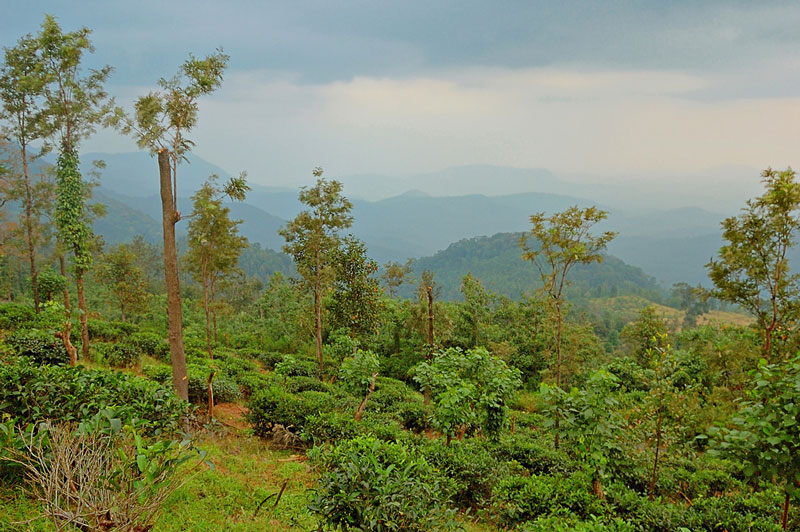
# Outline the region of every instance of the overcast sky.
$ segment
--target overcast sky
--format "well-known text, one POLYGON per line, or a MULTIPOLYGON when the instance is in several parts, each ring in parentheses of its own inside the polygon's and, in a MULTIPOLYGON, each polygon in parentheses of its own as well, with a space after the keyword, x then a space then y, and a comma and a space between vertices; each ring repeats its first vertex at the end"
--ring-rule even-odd
MULTIPOLYGON (((154 88, 158 77, 171 76, 191 52, 200 57, 221 46, 232 57, 221 91, 202 101, 200 124, 193 133, 198 155, 232 172, 246 169, 254 182, 277 185, 308 183, 313 166, 322 165, 331 176, 362 173, 405 175, 472 163, 546 168, 560 175, 589 179, 621 176, 652 180, 680 174, 702 175, 706 170, 735 166, 756 169, 800 164, 800 3, 721 2, 415 1, 184 1, 154 2, 1 0, 0 45, 11 46, 23 33, 36 33, 46 13, 55 15, 66 32, 85 25, 94 31, 92 65, 111 64, 115 70, 108 89, 128 108, 136 97, 154 88)), ((134 141, 104 130, 83 145, 86 151, 135 151, 134 141)))

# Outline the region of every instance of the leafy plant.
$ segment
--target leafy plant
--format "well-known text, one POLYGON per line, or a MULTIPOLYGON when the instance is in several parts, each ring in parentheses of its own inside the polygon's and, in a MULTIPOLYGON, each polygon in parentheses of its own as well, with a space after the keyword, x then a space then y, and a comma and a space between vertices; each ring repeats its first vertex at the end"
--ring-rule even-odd
POLYGON ((332 447, 315 448, 308 452, 313 464, 321 472, 318 484, 310 499, 309 509, 321 517, 323 527, 329 530, 353 530, 381 532, 398 531, 405 532, 454 529, 456 525, 453 520, 455 511, 447 507, 448 486, 424 458, 404 444, 382 441, 370 436, 361 436, 332 447))

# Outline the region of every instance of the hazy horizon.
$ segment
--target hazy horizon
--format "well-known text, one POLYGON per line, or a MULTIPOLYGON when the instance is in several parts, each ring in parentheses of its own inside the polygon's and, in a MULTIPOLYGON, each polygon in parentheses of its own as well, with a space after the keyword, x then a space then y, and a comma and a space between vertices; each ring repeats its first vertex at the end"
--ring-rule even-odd
MULTIPOLYGON (((0 24, 0 45, 11 46, 23 34, 37 32, 46 12, 55 15, 66 32, 89 26, 96 51, 89 60, 92 65, 111 64, 115 69, 107 88, 127 109, 137 96, 155 88, 157 78, 171 76, 191 52, 200 57, 220 46, 232 57, 221 91, 201 101, 200 123, 190 137, 196 141, 195 154, 233 173, 246 169, 254 184, 293 187, 310 182, 312 167, 323 166, 329 176, 378 178, 367 195, 388 197, 393 181, 458 167, 484 165, 524 169, 544 169, 575 186, 607 184, 632 185, 640 198, 649 191, 690 196, 695 188, 707 195, 722 186, 732 205, 758 191, 758 173, 767 166, 783 168, 792 164, 798 144, 800 36, 793 30, 800 18, 800 6, 781 2, 651 2, 643 3, 453 2, 380 5, 369 2, 280 4, 188 2, 121 4, 92 0, 70 7, 54 0, 9 5, 0 24)), ((101 131, 83 145, 82 152, 135 152, 134 142, 112 131, 101 131)))

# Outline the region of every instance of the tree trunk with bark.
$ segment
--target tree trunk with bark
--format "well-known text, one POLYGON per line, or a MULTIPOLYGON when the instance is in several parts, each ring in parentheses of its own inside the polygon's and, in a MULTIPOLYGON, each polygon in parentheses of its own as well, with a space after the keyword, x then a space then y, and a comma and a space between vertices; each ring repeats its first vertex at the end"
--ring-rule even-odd
POLYGON ((321 270, 320 251, 318 248, 315 252, 314 308, 315 314, 315 344, 316 356, 318 361, 320 373, 320 379, 325 379, 323 374, 324 368, 322 346, 322 331, 321 308, 321 270))
POLYGON ((31 191, 27 153, 27 147, 24 142, 21 146, 21 151, 23 166, 23 173, 25 188, 25 216, 26 236, 28 248, 28 254, 30 265, 32 289, 33 293, 35 312, 40 314, 40 301, 38 285, 38 272, 36 266, 36 255, 33 234, 32 195, 31 191))
POLYGON ((176 243, 175 238, 175 225, 181 216, 176 208, 171 181, 171 168, 169 151, 161 148, 158 153, 158 159, 160 179, 160 190, 162 205, 162 217, 164 252, 165 278, 167 294, 168 335, 173 376, 173 384, 177 395, 184 400, 188 400, 188 381, 185 356, 182 335, 182 314, 176 243))
POLYGON ((207 275, 207 262, 204 258, 201 266, 202 272, 203 297, 206 325, 206 330, 207 350, 209 357, 213 359, 213 354, 211 336, 212 336, 211 327, 210 307, 209 298, 209 283, 207 275))
POLYGON ((79 317, 81 329, 81 355, 84 360, 88 360, 89 356, 89 345, 88 322, 88 313, 85 296, 84 283, 84 271, 76 271, 76 279, 79 311, 80 311, 79 317))

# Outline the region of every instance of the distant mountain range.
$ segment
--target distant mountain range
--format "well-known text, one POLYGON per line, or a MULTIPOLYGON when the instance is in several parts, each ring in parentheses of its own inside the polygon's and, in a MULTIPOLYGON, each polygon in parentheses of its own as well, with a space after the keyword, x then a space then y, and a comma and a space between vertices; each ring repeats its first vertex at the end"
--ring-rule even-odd
MULTIPOLYGON (((357 176, 346 180, 344 193, 352 199, 354 221, 352 232, 367 243, 370 254, 380 263, 434 255, 459 240, 528 230, 530 214, 541 211, 552 213, 573 205, 586 206, 596 204, 611 213, 598 229, 619 231, 619 236, 609 245, 609 252, 628 264, 640 267, 667 286, 680 281, 692 283, 708 282, 704 266, 719 248, 721 241, 719 225, 726 215, 697 207, 642 211, 614 196, 618 189, 593 185, 578 188, 543 169, 530 170, 484 166, 467 166, 404 179, 357 176), (496 194, 462 194, 462 183, 474 183, 487 172, 502 176, 485 182, 496 194), (391 197, 368 201, 364 196, 377 196, 380 191, 398 190, 406 186, 410 187, 391 197), (430 191, 444 193, 450 191, 451 195, 432 195, 430 191), (535 192, 523 191, 525 186, 537 188, 535 192)), ((160 201, 157 195, 158 177, 156 161, 144 152, 120 154, 86 154, 81 158, 87 170, 93 159, 104 159, 106 166, 96 198, 109 205, 109 214, 95 225, 110 243, 129 239, 138 233, 155 242, 160 241, 160 201)), ((276 231, 302 209, 297 190, 253 184, 245 202, 230 204, 232 216, 244 220, 240 231, 252 241, 274 250, 280 250, 283 240, 276 231)), ((191 154, 188 163, 179 168, 179 210, 187 214, 191 209, 190 195, 213 173, 224 179, 229 176, 224 170, 191 154)), ((186 223, 178 224, 178 235, 185 234, 186 223)))

